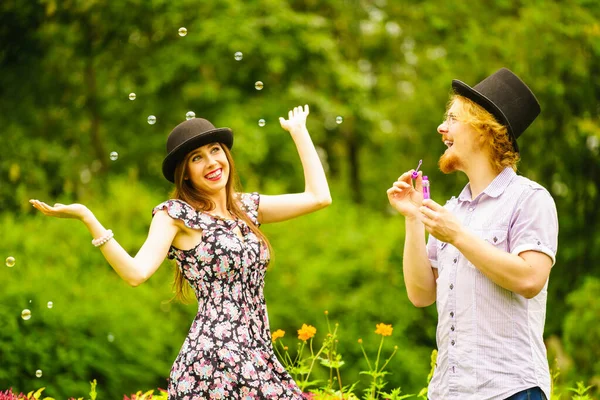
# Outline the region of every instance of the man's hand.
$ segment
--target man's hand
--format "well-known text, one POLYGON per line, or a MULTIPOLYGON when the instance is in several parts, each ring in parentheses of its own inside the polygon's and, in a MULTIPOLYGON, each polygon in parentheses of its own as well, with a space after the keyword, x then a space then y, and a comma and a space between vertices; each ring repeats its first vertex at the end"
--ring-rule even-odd
POLYGON ((423 201, 422 205, 419 209, 422 221, 427 231, 440 241, 453 244, 462 232, 463 228, 455 216, 446 209, 431 199, 427 199, 423 201))

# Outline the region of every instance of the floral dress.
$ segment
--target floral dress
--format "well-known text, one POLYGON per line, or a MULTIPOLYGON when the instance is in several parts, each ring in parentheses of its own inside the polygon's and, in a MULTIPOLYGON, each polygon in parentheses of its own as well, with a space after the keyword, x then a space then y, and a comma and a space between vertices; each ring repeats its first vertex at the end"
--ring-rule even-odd
MULTIPOLYGON (((243 220, 237 218, 233 220, 217 218, 207 213, 196 211, 192 206, 181 200, 168 200, 154 208, 153 213, 164 209, 172 218, 181 220, 189 228, 202 230, 202 241, 192 249, 182 250, 171 246, 167 258, 175 259, 179 268, 192 287, 198 300, 198 311, 183 345, 171 369, 168 390, 169 400, 224 399, 302 399, 301 391, 277 359, 273 351, 263 290, 265 273, 270 254, 243 220), (236 226, 241 230, 243 240, 235 231, 236 226)), ((240 194, 240 204, 252 222, 258 226, 259 193, 240 194)))

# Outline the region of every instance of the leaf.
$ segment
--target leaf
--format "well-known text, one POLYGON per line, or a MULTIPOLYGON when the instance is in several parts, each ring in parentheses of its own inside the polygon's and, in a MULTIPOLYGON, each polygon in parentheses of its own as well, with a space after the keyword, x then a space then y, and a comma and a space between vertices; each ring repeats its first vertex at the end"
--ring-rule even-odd
POLYGON ((33 394, 33 396, 35 399, 39 399, 40 396, 42 391, 46 388, 44 387, 43 387, 39 389, 33 394))

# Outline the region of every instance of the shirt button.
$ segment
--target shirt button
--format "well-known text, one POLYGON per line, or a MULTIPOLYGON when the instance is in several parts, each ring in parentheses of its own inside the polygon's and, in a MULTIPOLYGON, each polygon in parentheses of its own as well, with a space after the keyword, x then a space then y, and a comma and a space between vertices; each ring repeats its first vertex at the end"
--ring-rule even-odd
POLYGON ((454 311, 450 312, 450 316, 453 317, 454 317, 454 312, 452 312, 454 311))
POLYGON ((449 286, 451 290, 453 289, 454 285, 453 284, 449 284, 451 285, 449 286))
POLYGON ((541 245, 541 242, 539 241, 538 240, 537 245, 541 245))
POLYGON ((451 331, 455 331, 455 328, 453 324, 451 327, 451 331))
POLYGON ((456 263, 457 263, 457 258, 454 258, 453 262, 456 263))
POLYGON ((473 207, 469 207, 468 210, 469 211, 471 212, 475 210, 474 209, 473 207))
POLYGON ((455 344, 455 340, 452 340, 451 343, 452 346, 456 345, 455 344))

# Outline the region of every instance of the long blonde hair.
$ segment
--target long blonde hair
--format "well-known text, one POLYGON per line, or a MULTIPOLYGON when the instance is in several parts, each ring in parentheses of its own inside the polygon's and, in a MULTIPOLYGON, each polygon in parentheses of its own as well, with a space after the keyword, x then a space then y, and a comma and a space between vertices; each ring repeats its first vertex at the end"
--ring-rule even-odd
POLYGON ((507 127, 498 122, 492 114, 476 103, 466 97, 454 94, 450 100, 450 105, 458 103, 459 107, 456 113, 456 118, 462 122, 470 125, 481 135, 484 146, 487 148, 492 167, 496 173, 500 173, 505 167, 511 167, 515 172, 517 169, 517 164, 520 160, 519 153, 515 151, 507 130, 507 127))
MULTIPOLYGON (((261 243, 261 246, 266 246, 271 254, 272 252, 271 246, 269 241, 262 231, 253 223, 247 214, 242 209, 237 195, 241 193, 241 185, 238 177, 233 159, 229 150, 226 146, 220 143, 220 145, 225 154, 229 164, 229 176, 226 185, 226 204, 227 208, 232 214, 245 222, 261 243)), ((193 152, 189 152, 176 167, 174 174, 175 187, 169 198, 182 200, 189 204, 198 211, 210 211, 215 208, 215 204, 205 193, 193 186, 191 182, 185 179, 186 167, 188 164, 193 152)), ((185 304, 191 301, 191 288, 178 266, 175 269, 175 278, 173 283, 173 287, 175 292, 175 297, 185 304)))

